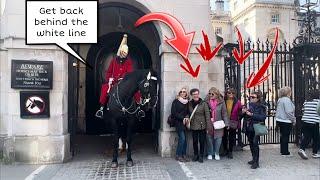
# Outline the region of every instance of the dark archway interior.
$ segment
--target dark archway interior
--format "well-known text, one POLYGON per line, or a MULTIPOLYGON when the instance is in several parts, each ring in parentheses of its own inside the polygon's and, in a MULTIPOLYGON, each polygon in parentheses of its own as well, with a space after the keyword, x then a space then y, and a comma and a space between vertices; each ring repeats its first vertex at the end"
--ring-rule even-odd
MULTIPOLYGON (((116 53, 124 33, 128 34, 129 55, 134 62, 134 68, 151 68, 159 73, 158 78, 160 78, 160 62, 159 51, 160 39, 157 31, 153 23, 150 23, 143 25, 139 28, 135 28, 134 25, 137 19, 146 14, 134 7, 126 4, 118 3, 107 3, 99 5, 99 34, 98 43, 91 45, 86 58, 88 62, 94 69, 86 69, 86 134, 94 134, 98 135, 111 133, 111 130, 108 125, 104 124, 104 121, 95 117, 95 113, 99 108, 99 101, 101 84, 106 81, 105 80, 104 74, 112 58, 116 53)), ((136 128, 137 132, 149 133, 152 132, 160 127, 160 102, 158 102, 158 108, 154 111, 147 112, 146 117, 137 122, 136 128)))

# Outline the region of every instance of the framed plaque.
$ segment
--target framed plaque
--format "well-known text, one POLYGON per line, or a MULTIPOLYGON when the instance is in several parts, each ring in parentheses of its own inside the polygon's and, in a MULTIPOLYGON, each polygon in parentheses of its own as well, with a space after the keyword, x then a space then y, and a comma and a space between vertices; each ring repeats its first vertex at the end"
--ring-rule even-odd
POLYGON ((53 63, 54 62, 50 61, 18 60, 12 60, 11 71, 11 88, 20 89, 52 89, 53 69, 53 63))

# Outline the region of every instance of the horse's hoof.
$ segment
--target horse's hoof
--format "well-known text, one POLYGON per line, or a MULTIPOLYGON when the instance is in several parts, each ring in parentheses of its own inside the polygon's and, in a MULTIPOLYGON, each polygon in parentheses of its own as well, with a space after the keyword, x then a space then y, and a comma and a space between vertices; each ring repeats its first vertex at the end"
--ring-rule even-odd
POLYGON ((133 161, 131 160, 132 161, 127 161, 126 164, 127 167, 132 167, 133 165, 133 161))
POLYGON ((111 168, 117 168, 118 166, 118 162, 112 162, 111 164, 111 168))

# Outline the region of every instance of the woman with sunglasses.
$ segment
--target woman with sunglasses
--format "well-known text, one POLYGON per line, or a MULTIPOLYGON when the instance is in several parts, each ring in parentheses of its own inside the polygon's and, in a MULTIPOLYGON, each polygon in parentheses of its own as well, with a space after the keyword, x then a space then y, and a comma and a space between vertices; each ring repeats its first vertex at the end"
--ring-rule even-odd
POLYGON ((183 87, 179 92, 176 98, 173 102, 171 108, 171 115, 174 120, 175 120, 175 124, 176 130, 178 134, 178 145, 176 151, 176 160, 183 162, 189 161, 189 160, 186 156, 187 141, 186 138, 186 130, 185 123, 188 118, 189 111, 188 110, 188 101, 189 101, 187 88, 183 87))
POLYGON ((255 169, 259 167, 259 137, 261 136, 256 135, 253 126, 253 124, 258 123, 264 123, 264 122, 266 118, 266 108, 262 103, 262 94, 257 91, 250 94, 250 101, 248 105, 247 106, 243 106, 242 111, 242 116, 244 119, 244 124, 243 122, 244 129, 243 129, 248 138, 249 143, 252 156, 252 160, 247 163, 250 164, 252 169, 255 169))
POLYGON ((229 129, 225 128, 224 131, 223 142, 223 146, 225 153, 229 159, 233 159, 233 153, 232 155, 234 145, 236 140, 236 135, 237 131, 241 126, 241 124, 239 118, 242 109, 241 102, 235 97, 236 91, 232 88, 228 88, 225 94, 225 100, 228 118, 230 119, 230 124, 229 122, 230 127, 229 129))
POLYGON ((217 121, 223 120, 226 127, 227 128, 229 128, 229 120, 227 116, 227 112, 225 103, 223 99, 223 97, 218 89, 213 87, 209 91, 209 93, 206 99, 206 100, 209 105, 211 112, 211 120, 212 121, 207 124, 208 128, 207 133, 208 156, 208 159, 211 160, 213 155, 214 155, 215 160, 220 160, 220 155, 219 155, 221 143, 222 143, 222 139, 224 131, 224 129, 214 129, 213 124, 217 121))

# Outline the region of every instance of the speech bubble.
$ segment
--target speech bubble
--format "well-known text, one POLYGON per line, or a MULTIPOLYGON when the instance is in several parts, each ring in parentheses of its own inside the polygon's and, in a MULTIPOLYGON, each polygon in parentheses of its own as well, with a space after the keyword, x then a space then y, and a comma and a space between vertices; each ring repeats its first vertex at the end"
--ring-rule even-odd
POLYGON ((98 5, 98 1, 49 1, 26 0, 26 45, 55 44, 78 59, 81 62, 89 66, 84 59, 71 48, 68 44, 71 43, 97 43, 97 32, 98 10, 97 12, 98 5))

